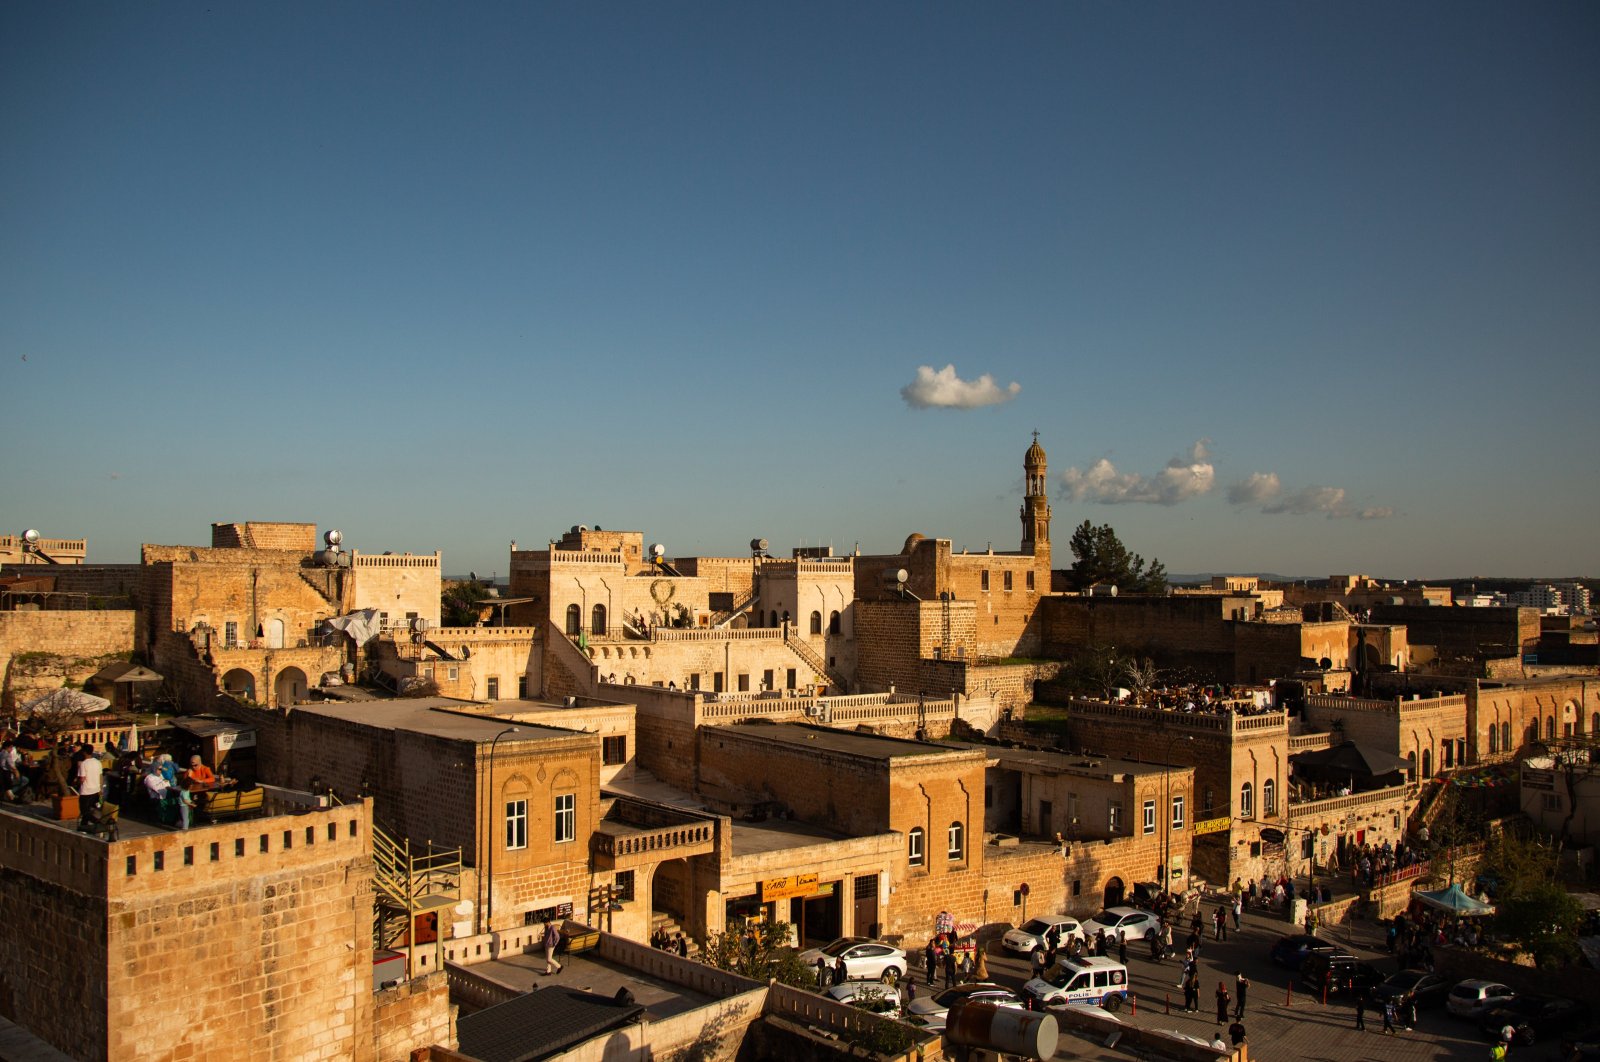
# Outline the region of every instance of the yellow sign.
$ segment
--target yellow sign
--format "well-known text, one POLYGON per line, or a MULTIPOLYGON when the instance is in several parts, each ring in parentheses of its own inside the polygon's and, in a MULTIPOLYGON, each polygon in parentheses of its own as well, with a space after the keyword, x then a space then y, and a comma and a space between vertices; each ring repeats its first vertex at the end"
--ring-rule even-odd
POLYGON ((761 881, 762 898, 764 902, 803 896, 810 896, 818 893, 818 875, 814 873, 775 878, 761 881))
POLYGON ((1192 830, 1193 835, 1202 835, 1219 832, 1224 832, 1228 830, 1232 821, 1229 816, 1196 822, 1192 830))

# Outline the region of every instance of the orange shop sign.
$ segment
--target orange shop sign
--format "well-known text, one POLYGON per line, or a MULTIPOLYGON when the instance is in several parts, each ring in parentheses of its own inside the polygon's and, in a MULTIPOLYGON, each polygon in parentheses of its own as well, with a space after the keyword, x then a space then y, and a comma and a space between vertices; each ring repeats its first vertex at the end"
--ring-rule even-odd
POLYGON ((782 899, 814 895, 818 893, 818 874, 810 873, 768 879, 761 882, 762 900, 766 902, 782 899))

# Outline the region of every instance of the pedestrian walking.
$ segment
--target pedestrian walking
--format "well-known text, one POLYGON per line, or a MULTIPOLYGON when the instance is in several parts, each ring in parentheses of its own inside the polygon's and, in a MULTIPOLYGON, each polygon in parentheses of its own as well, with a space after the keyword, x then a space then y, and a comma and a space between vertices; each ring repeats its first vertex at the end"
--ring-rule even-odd
POLYGON ((1198 970, 1191 968, 1185 977, 1183 984, 1185 992, 1185 1011, 1191 1013, 1199 1012, 1199 993, 1198 970))
POLYGON ((944 987, 948 989, 956 985, 956 960, 953 948, 946 951, 944 958, 944 987))
POLYGON ((561 939, 560 932, 554 922, 546 922, 543 940, 546 966, 545 975, 559 974, 564 966, 554 956, 561 939))
POLYGON ((1241 969, 1237 975, 1234 994, 1235 998, 1235 1012, 1234 1016, 1236 1021, 1242 1019, 1246 1009, 1247 995, 1250 983, 1241 969))
POLYGON ((1219 980, 1216 991, 1217 1019, 1219 1025, 1226 1025, 1228 1018, 1229 993, 1224 981, 1219 980))
POLYGON ((816 961, 816 969, 817 983, 819 990, 826 990, 830 985, 830 970, 825 957, 819 956, 816 961))
POLYGON ((1127 947, 1126 934, 1119 934, 1118 944, 1119 962, 1126 966, 1127 962, 1127 947))
POLYGON ((980 982, 988 982, 989 976, 986 959, 986 948, 982 945, 977 945, 977 955, 975 967, 975 977, 980 982))
POLYGON ((843 984, 848 980, 847 967, 844 957, 840 956, 836 960, 834 968, 834 976, 833 980, 835 984, 843 984))
POLYGON ((1382 1015, 1383 1021, 1382 1033, 1395 1035, 1396 1006, 1391 999, 1383 1003, 1382 1015))
POLYGON ((1245 1042, 1246 1038, 1246 1030, 1242 1022, 1236 1020, 1229 1028, 1229 1032, 1232 1045, 1236 1048, 1245 1042))
POLYGON ((1401 1006, 1401 1017, 1404 1028, 1408 1031, 1412 1031, 1416 1024, 1417 1018, 1416 1014, 1417 1006, 1415 996, 1407 998, 1401 1006))
POLYGON ((1359 1031, 1364 1031, 1366 1027, 1364 1017, 1367 1006, 1367 998, 1365 990, 1362 990, 1357 993, 1355 1001, 1355 1028, 1359 1031))
POLYGON ((925 948, 925 959, 926 985, 931 988, 934 982, 938 958, 935 942, 931 937, 925 948))
POLYGON ((1243 906, 1243 900, 1242 895, 1236 895, 1232 909, 1232 915, 1235 932, 1239 931, 1241 927, 1241 921, 1243 906))

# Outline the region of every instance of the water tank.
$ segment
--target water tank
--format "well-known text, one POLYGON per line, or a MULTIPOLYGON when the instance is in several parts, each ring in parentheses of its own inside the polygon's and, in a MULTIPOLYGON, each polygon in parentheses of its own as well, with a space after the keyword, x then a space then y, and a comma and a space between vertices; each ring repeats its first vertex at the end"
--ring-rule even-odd
POLYGON ((753 538, 750 543, 751 550, 757 552, 763 552, 769 549, 769 542, 764 538, 753 538))
POLYGON ((1059 1039, 1059 1026, 1055 1016, 1047 1012, 1026 1011, 984 1002, 969 1002, 953 1008, 948 1015, 945 1036, 950 1043, 960 1046, 982 1048, 1032 1059, 1049 1059, 1056 1053, 1059 1039))
POLYGON ((909 572, 905 569, 890 569, 883 571, 881 577, 884 584, 892 587, 893 586, 903 585, 909 578, 909 572))
POLYGON ((331 547, 337 547, 342 541, 342 532, 337 529, 330 529, 325 533, 324 538, 327 545, 331 547))
POLYGON ((651 556, 658 559, 664 556, 665 548, 662 543, 653 543, 649 548, 649 552, 651 556))

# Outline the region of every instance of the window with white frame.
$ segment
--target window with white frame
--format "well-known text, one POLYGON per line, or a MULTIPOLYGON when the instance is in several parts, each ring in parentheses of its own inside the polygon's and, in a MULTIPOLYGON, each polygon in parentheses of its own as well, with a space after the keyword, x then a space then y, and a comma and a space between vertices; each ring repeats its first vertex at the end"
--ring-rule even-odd
POLYGON ((1240 817, 1245 818, 1253 817, 1254 811, 1254 791, 1252 783, 1244 782, 1240 790, 1240 807, 1239 811, 1240 817))
POLYGON ((555 805, 554 839, 556 843, 572 842, 576 835, 575 794, 556 794, 555 805))
POLYGON ((1120 801, 1113 801, 1108 803, 1108 828, 1110 833, 1115 834, 1120 833, 1123 828, 1123 808, 1120 801))
POLYGON ((912 866, 922 866, 924 861, 924 832, 922 828, 916 827, 909 832, 908 839, 908 863, 912 866))
POLYGON ((505 802, 505 848, 510 849, 522 849, 527 847, 528 804, 526 799, 516 799, 505 802))
POLYGON ((1262 798, 1264 814, 1271 816, 1277 815, 1275 779, 1265 779, 1262 784, 1262 798))
POLYGON ((1156 829, 1156 801, 1146 799, 1143 803, 1143 833, 1148 835, 1154 833, 1156 829))
POLYGON ((950 824, 948 832, 948 847, 947 856, 952 861, 960 861, 964 859, 964 824, 959 821, 955 821, 950 824))
POLYGON ((1185 797, 1181 795, 1174 795, 1171 801, 1171 829, 1180 830, 1184 829, 1186 813, 1185 797))

